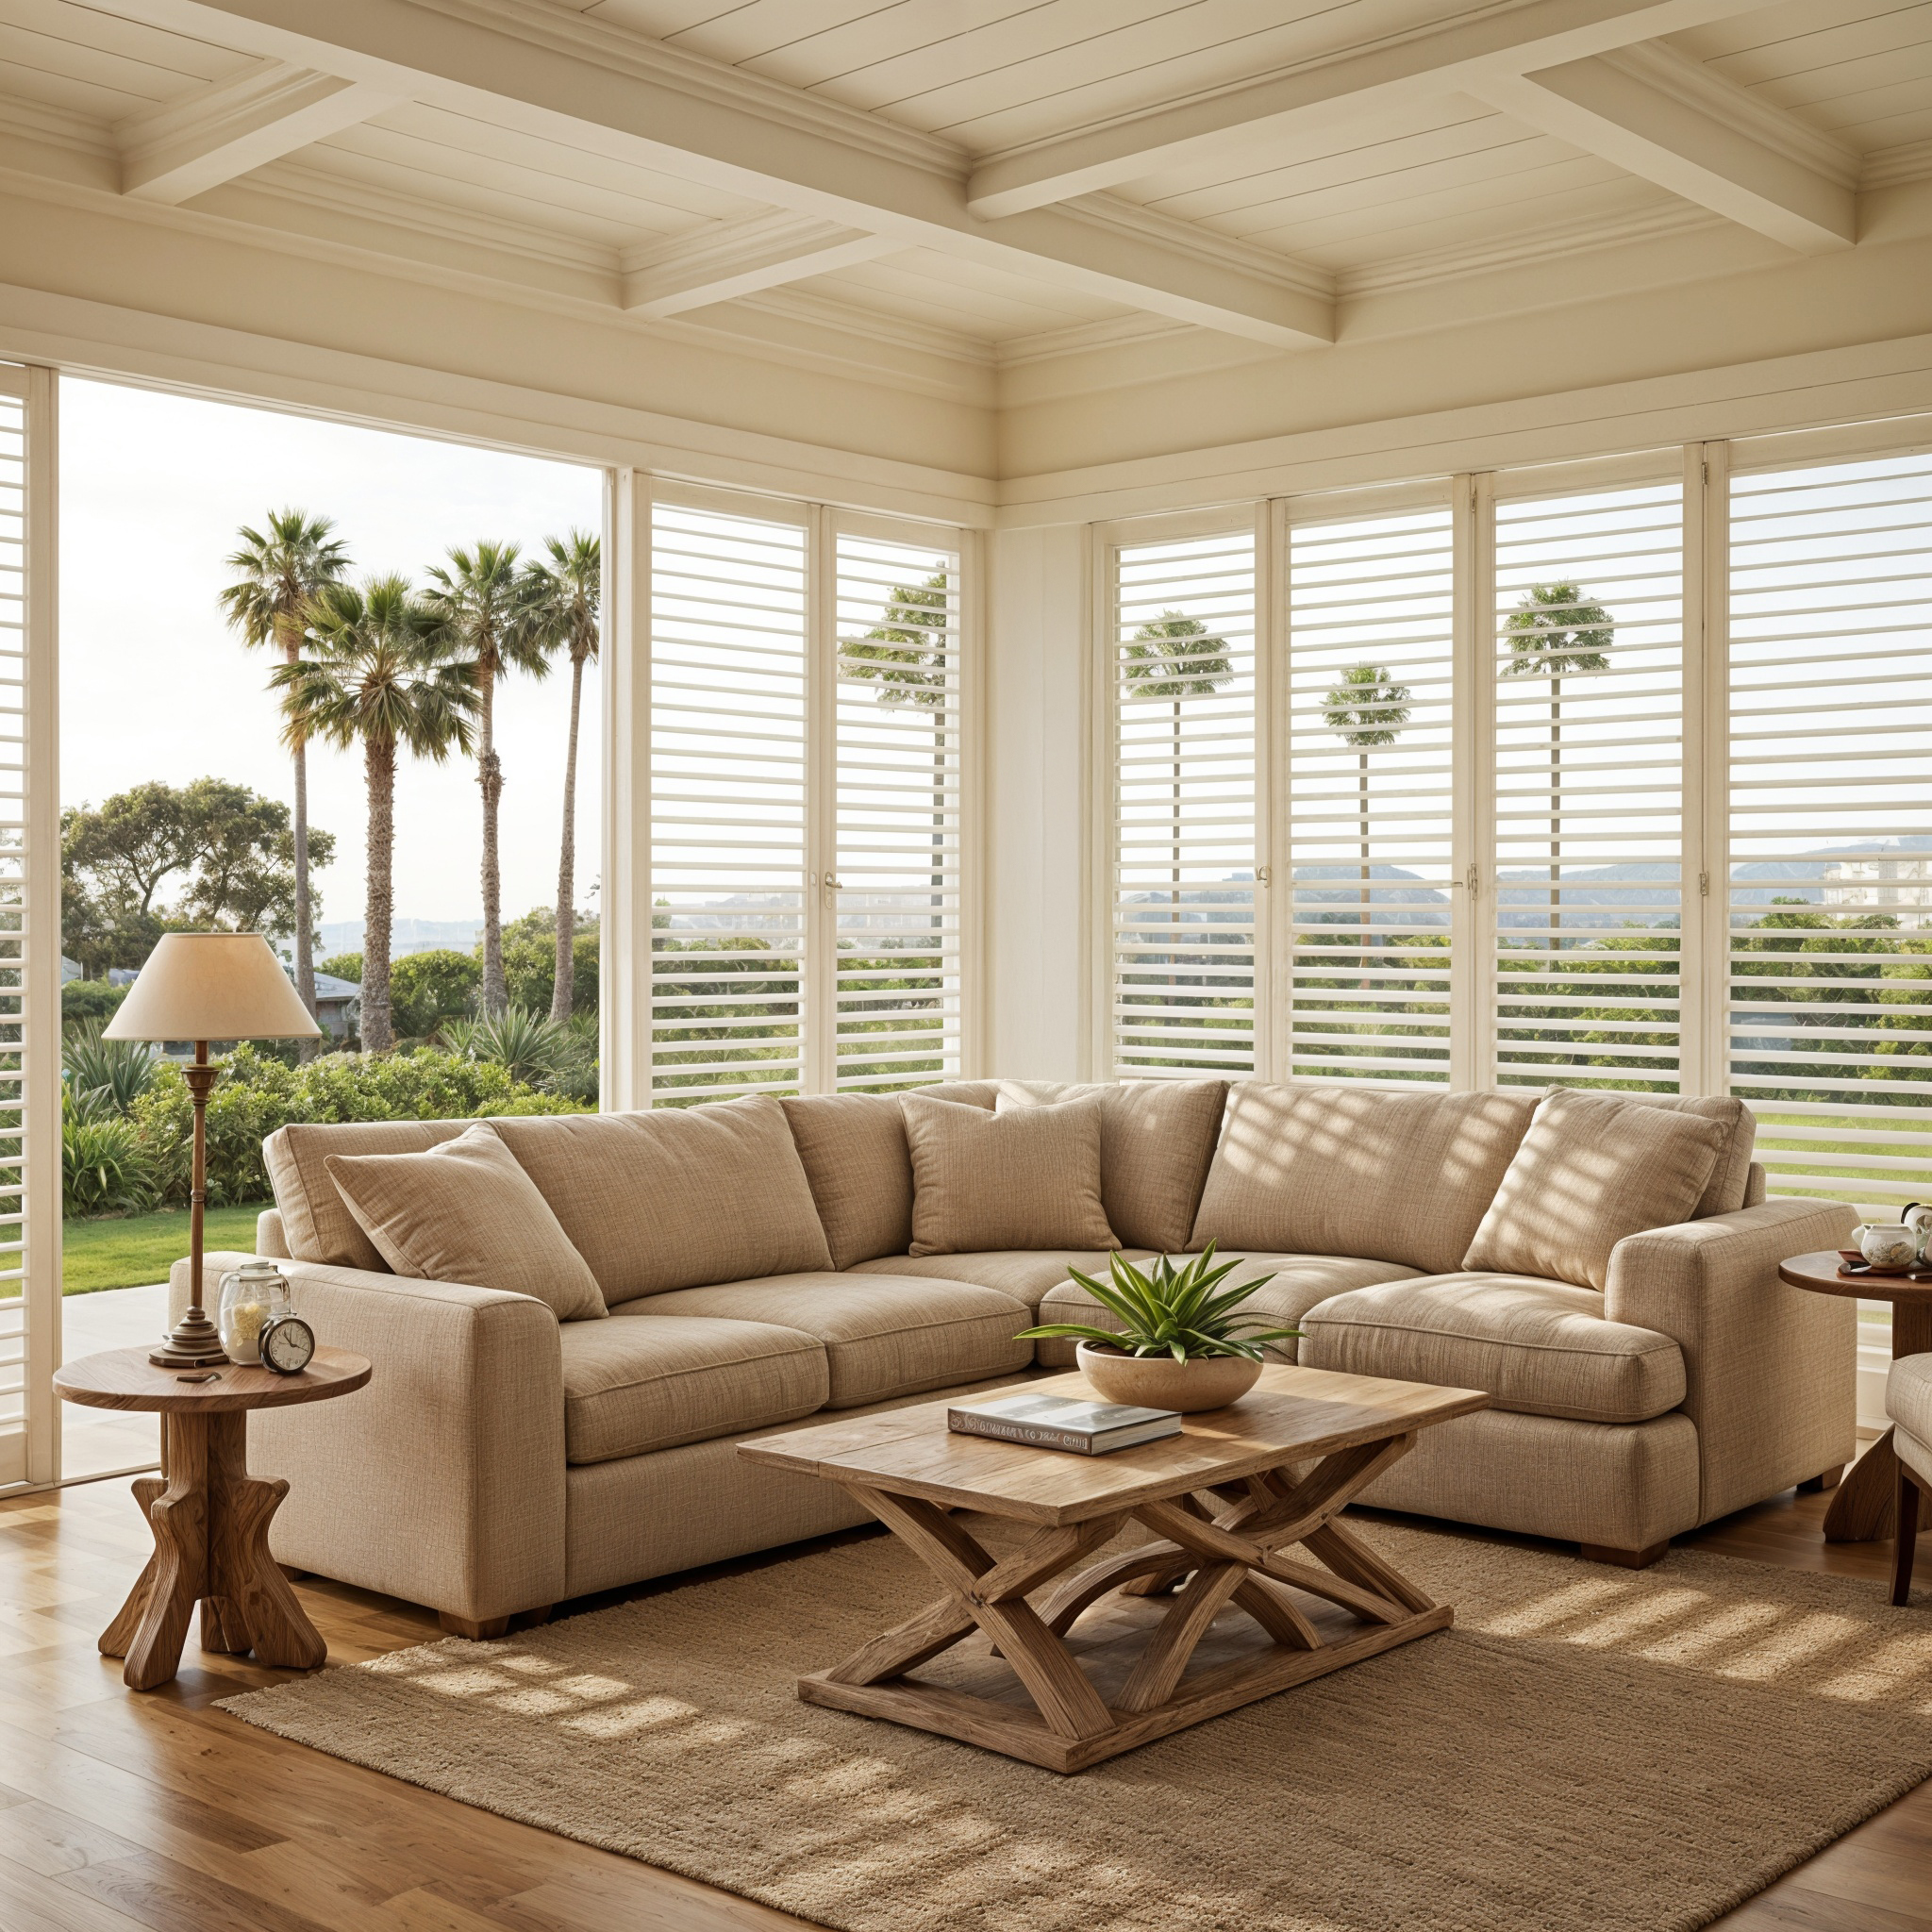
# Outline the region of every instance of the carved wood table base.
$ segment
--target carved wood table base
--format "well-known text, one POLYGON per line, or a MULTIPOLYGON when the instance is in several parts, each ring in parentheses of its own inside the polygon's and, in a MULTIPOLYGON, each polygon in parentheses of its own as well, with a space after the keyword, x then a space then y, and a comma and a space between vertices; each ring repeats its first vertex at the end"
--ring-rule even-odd
POLYGON ((998 1561, 938 1503, 848 1482, 844 1487, 922 1557, 948 1593, 832 1669, 799 1680, 804 1701, 939 1733, 1060 1773, 1074 1773, 1147 1742, 1451 1625, 1454 1609, 1435 1603, 1334 1519, 1349 1500, 1414 1444, 1407 1432, 1331 1453, 1297 1479, 1282 1468, 1249 1474, 1233 1484, 1143 1503, 1109 1515, 1038 1529, 1017 1552, 998 1561), (1111 1597, 1140 1603, 1147 1627, 1135 1656, 1106 1698, 1068 1640, 1076 1625, 1111 1597), (1026 1703, 909 1673, 957 1649, 1004 1666, 1024 1690, 1026 1703), (1231 1618, 1246 1621, 1257 1645, 1188 1674, 1198 1649, 1231 1618), (1131 1519, 1157 1539, 1077 1571, 1036 1603, 1031 1599, 1116 1535, 1131 1519), (1353 1621, 1337 1631, 1333 1616, 1310 1616, 1331 1606, 1353 1621))

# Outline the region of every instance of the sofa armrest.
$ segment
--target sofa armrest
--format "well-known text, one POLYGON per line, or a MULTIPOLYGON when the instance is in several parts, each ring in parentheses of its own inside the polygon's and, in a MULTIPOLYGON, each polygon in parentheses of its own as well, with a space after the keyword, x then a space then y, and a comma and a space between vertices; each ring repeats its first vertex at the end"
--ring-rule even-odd
POLYGON ((259 1212, 257 1224, 257 1254, 261 1257, 281 1260, 292 1258, 280 1209, 271 1208, 259 1212))
MULTIPOLYGON (((288 1477, 291 1489, 275 1522, 271 1546, 278 1561, 477 1622, 555 1603, 563 1590, 565 1476, 562 1376, 558 1322, 541 1301, 513 1293, 308 1262, 279 1260, 298 1308, 324 1343, 364 1354, 375 1365, 371 1383, 353 1397, 252 1414, 249 1452, 254 1474, 288 1477)), ((221 1274, 251 1257, 225 1252, 205 1257, 204 1295, 212 1313, 221 1274)), ((180 1260, 170 1282, 174 1307, 185 1306, 190 1267, 180 1260)))
POLYGON ((1729 1213, 1627 1237, 1611 1250, 1604 1310, 1610 1320, 1663 1333, 1678 1342, 1686 1367, 1687 1393, 1682 1407, 1699 1431, 1702 1522, 1707 1522, 1850 1460, 1856 1452, 1857 1316, 1855 1301, 1791 1288, 1778 1279, 1778 1263, 1789 1256, 1842 1246, 1857 1217, 1846 1204, 1786 1197, 1729 1213))

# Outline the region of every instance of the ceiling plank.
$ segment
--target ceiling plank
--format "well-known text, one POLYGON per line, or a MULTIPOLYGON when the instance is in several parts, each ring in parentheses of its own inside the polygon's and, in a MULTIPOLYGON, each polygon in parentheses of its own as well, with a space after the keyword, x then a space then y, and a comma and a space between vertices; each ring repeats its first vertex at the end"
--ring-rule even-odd
POLYGON ((124 194, 175 206, 397 105, 402 97, 339 75, 274 61, 228 81, 215 83, 116 125, 124 194))
POLYGON ((1471 86, 1476 97, 1510 116, 1803 253, 1820 253, 1851 247, 1857 240, 1857 157, 1782 111, 1661 44, 1633 48, 1530 74, 1491 77, 1471 86))
POLYGON ((113 0, 114 11, 408 99, 503 122, 542 137, 709 185, 823 223, 876 235, 902 248, 926 247, 1278 347, 1304 348, 1334 341, 1334 301, 1322 276, 1261 251, 1192 232, 1125 205, 1041 209, 994 223, 979 220, 965 206, 966 156, 954 146, 571 13, 538 13, 475 0, 441 0, 434 9, 398 0, 113 0))
POLYGON ((1774 5, 1779 0, 1526 0, 1214 93, 1146 110, 981 160, 968 184, 971 211, 988 219, 1013 215, 1181 168, 1265 165, 1269 154, 1291 139, 1403 105, 1474 90, 1477 80, 1554 66, 1774 5))
POLYGON ((626 311, 656 318, 675 315, 855 265, 898 250, 898 242, 865 231, 784 213, 721 225, 626 258, 622 265, 621 305, 626 311))

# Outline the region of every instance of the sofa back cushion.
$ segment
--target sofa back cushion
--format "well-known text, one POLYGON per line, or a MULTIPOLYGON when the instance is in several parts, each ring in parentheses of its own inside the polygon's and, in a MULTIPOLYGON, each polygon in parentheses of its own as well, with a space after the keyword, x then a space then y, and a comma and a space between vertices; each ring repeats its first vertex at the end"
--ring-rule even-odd
POLYGON ((1364 1257, 1441 1274, 1456 1271, 1527 1127, 1539 1097, 1535 1092, 1407 1092, 1337 1085, 1280 1085, 1248 1082, 1232 1087, 1221 1142, 1208 1174, 1191 1244, 1198 1249, 1211 1240, 1225 1249, 1364 1257))
POLYGON ((1463 1269, 1547 1278, 1602 1291, 1607 1281, 1611 1250, 1622 1238, 1691 1219, 1739 1124, 1724 1110, 1742 1111, 1740 1102, 1711 1100, 1696 1109, 1661 1109, 1636 1096, 1557 1089, 1546 1093, 1465 1255, 1463 1269))
POLYGON ((1147 1080, 1101 1085, 997 1081, 998 1111, 1095 1096, 1100 1102, 1101 1192, 1107 1219, 1119 1240, 1127 1246, 1174 1253, 1187 1249, 1220 1132, 1228 1083, 1209 1080, 1147 1080))
POLYGON ((291 1124, 277 1130, 264 1141, 264 1161, 273 1190, 290 1258, 375 1272, 391 1272, 388 1264, 346 1208, 325 1165, 328 1157, 425 1152, 464 1133, 472 1124, 464 1121, 396 1121, 332 1124, 291 1124))
POLYGON ((1719 1122, 1726 1131, 1716 1160, 1702 1195, 1688 1220, 1738 1211, 1750 1204, 1756 1122, 1750 1108, 1732 1098, 1712 1096, 1690 1096, 1631 1093, 1612 1096, 1634 1103, 1691 1114, 1719 1122))
POLYGON ((408 1277, 465 1284, 528 1295, 545 1303, 560 1322, 604 1317, 608 1311, 596 1281, 537 1188, 489 1124, 479 1122, 455 1139, 422 1152, 328 1156, 325 1164, 346 1207, 394 1273, 408 1277))
POLYGON ((492 1124, 535 1183, 612 1305, 667 1291, 774 1274, 830 1270, 831 1258, 803 1165, 778 1101, 762 1095, 692 1107, 631 1113, 500 1119, 492 1124))
POLYGON ((840 1094, 784 1098, 781 1103, 812 1194, 835 1268, 842 1271, 864 1261, 907 1253, 912 1235, 913 1176, 904 1114, 896 1095, 840 1094))
POLYGON ((915 1183, 910 1255, 1045 1249, 1110 1249, 1119 1246, 1102 1204, 1100 1183, 1101 1107, 1097 1097, 999 1112, 912 1092, 901 1095, 915 1183))

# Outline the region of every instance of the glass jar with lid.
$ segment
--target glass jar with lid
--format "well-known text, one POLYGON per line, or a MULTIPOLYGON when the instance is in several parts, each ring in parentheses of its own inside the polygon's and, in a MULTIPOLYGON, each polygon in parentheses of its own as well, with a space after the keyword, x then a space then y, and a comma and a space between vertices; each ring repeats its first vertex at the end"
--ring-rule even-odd
POLYGON ((292 1312, 290 1284, 274 1262, 257 1259, 225 1273, 221 1278, 218 1326, 222 1345, 232 1362, 255 1366, 260 1362, 259 1339, 263 1326, 271 1320, 292 1312))

